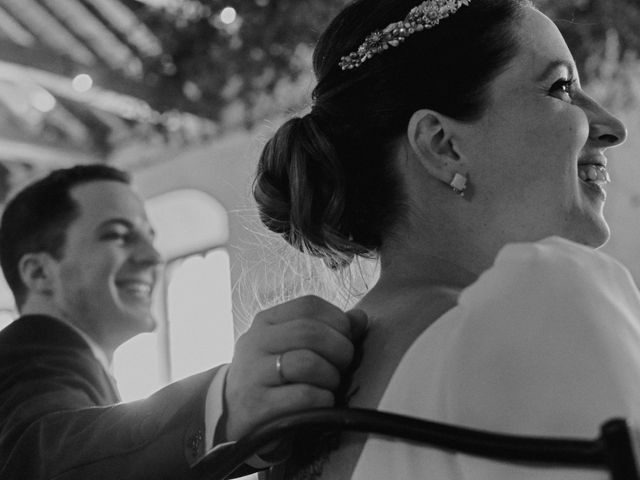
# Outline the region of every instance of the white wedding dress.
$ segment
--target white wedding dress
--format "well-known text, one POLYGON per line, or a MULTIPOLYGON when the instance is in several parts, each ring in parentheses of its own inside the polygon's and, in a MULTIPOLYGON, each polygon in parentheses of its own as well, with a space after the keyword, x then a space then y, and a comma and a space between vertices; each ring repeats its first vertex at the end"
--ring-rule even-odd
MULTIPOLYGON (((524 435, 597 437, 601 423, 613 417, 624 417, 632 423, 640 418, 640 296, 628 271, 607 255, 557 237, 552 237, 536 243, 511 244, 502 249, 493 266, 461 294, 458 305, 442 316, 419 337, 405 354, 390 382, 378 408, 382 410, 491 431, 524 435)), ((601 480, 609 478, 606 472, 518 466, 457 454, 447 453, 382 437, 369 436, 352 476, 354 480, 424 479, 429 480, 601 480)))

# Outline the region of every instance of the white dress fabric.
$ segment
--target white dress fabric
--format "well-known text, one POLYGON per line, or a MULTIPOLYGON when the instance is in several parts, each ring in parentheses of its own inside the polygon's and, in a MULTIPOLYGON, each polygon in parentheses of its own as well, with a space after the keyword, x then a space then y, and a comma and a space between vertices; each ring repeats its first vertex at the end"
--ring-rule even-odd
MULTIPOLYGON (((640 418, 640 297, 629 271, 607 255, 563 239, 552 237, 536 243, 511 244, 501 250, 493 266, 461 294, 458 305, 443 315, 419 337, 404 355, 381 400, 378 409, 469 427, 510 434, 594 438, 599 434, 600 424, 613 417, 623 417, 632 423, 640 418)), ((510 465, 460 454, 448 453, 383 437, 369 436, 352 476, 354 480, 396 479, 455 480, 601 480, 609 478, 606 472, 600 471, 510 465)))

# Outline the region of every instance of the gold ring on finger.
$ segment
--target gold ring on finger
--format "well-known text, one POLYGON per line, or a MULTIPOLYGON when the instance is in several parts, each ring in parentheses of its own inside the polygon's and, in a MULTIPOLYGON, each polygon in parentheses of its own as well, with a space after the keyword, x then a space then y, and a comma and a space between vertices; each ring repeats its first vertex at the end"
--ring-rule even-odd
POLYGON ((283 369, 283 358, 284 354, 279 354, 276 359, 276 368, 278 376, 282 384, 286 384, 289 383, 284 374, 283 369))

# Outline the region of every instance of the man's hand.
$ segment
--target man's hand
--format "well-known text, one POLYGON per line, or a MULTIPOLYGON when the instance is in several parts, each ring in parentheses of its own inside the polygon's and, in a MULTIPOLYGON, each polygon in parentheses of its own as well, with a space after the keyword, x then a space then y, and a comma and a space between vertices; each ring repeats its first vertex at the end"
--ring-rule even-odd
POLYGON ((318 297, 305 296, 260 312, 255 318, 250 328, 238 339, 233 360, 227 374, 225 396, 227 414, 226 435, 227 440, 236 440, 248 433, 257 425, 279 415, 316 407, 330 407, 334 405, 334 393, 340 384, 342 374, 351 363, 354 352, 354 345, 363 337, 367 327, 367 316, 362 310, 353 310, 346 313, 318 297))

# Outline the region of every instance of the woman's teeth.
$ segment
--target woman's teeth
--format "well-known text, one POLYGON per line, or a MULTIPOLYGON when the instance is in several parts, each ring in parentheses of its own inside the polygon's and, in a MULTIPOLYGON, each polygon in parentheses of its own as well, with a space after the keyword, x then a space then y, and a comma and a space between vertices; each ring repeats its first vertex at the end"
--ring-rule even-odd
POLYGON ((579 178, 586 182, 591 182, 601 184, 605 184, 611 181, 608 173, 606 167, 599 165, 591 164, 586 165, 579 165, 578 170, 579 178))

